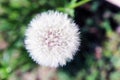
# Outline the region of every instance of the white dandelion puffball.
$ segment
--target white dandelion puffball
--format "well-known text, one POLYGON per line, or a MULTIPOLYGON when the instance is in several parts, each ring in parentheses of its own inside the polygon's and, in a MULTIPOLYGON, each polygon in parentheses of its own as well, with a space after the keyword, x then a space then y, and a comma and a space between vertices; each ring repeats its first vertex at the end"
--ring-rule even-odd
POLYGON ((52 11, 46 11, 48 12, 44 12, 40 14, 39 14, 33 18, 29 25, 29 26, 26 31, 25 36, 25 46, 30 55, 34 61, 40 65, 44 66, 55 67, 62 66, 66 64, 66 62, 71 60, 75 54, 78 49, 78 48, 80 45, 80 41, 79 34, 80 34, 78 26, 74 23, 72 19, 68 18, 67 14, 63 14, 62 12, 52 11))

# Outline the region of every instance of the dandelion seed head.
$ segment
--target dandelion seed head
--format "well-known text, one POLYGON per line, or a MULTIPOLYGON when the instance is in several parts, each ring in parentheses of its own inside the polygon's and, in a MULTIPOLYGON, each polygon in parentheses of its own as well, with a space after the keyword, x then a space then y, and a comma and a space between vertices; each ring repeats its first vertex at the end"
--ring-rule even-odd
POLYGON ((78 26, 73 22, 73 20, 68 17, 67 14, 64 14, 60 12, 54 11, 47 11, 49 12, 44 12, 40 14, 39 14, 32 19, 26 31, 25 36, 26 36, 25 41, 25 46, 30 55, 34 61, 43 66, 56 67, 65 65, 67 61, 71 60, 75 54, 78 49, 78 48, 80 45, 80 34, 78 26))

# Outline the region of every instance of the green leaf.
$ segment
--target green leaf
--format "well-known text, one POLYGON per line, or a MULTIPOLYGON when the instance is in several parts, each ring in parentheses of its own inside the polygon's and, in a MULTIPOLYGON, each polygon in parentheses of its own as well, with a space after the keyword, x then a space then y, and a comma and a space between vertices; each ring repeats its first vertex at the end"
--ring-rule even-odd
POLYGON ((59 70, 58 75, 59 80, 71 80, 70 76, 69 76, 64 72, 60 71, 59 70))
POLYGON ((4 19, 0 19, 0 31, 4 31, 9 30, 11 25, 8 21, 4 19))

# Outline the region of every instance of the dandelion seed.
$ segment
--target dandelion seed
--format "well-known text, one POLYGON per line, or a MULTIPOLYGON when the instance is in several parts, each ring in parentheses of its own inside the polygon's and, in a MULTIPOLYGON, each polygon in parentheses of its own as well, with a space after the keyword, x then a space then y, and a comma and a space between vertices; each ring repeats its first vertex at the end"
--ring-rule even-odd
POLYGON ((29 25, 29 26, 26 31, 25 36, 26 36, 25 41, 25 46, 33 60, 39 64, 43 66, 56 67, 65 65, 67 61, 73 59, 73 57, 78 49, 78 48, 80 45, 79 30, 78 26, 74 23, 72 19, 68 18, 67 14, 64 14, 60 12, 54 11, 47 11, 49 12, 44 12, 38 15, 34 18, 32 20, 29 25))

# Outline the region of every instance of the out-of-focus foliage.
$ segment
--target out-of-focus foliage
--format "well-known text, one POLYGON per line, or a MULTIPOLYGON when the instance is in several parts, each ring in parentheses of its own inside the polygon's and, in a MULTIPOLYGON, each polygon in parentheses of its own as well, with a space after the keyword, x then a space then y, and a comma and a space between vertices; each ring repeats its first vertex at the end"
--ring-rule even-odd
POLYGON ((0 80, 39 80, 43 79, 48 78, 51 80, 120 80, 120 9, 112 5, 107 3, 107 2, 100 0, 95 0, 85 4, 87 2, 91 0, 83 0, 79 1, 75 0, 0 0, 0 80), (25 39, 24 33, 26 29, 28 24, 34 15, 48 10, 56 10, 61 11, 68 14, 70 16, 74 18, 76 23, 80 26, 81 34, 81 38, 82 40, 80 50, 74 58, 75 59, 62 68, 58 68, 57 71, 53 69, 46 68, 40 67, 32 61, 24 47, 24 37, 25 39))

